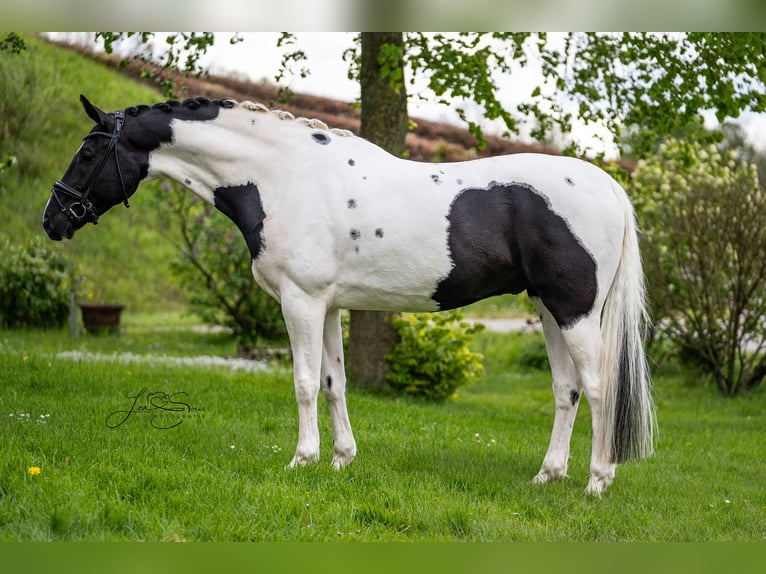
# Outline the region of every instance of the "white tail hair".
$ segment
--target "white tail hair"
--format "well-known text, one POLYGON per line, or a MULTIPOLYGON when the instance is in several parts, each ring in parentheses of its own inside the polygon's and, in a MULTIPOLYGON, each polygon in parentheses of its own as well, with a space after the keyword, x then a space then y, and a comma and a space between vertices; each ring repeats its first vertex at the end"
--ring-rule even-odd
POLYGON ((645 328, 648 322, 644 280, 638 241, 638 234, 634 210, 624 190, 617 182, 613 180, 613 190, 623 207, 625 215, 625 229, 619 265, 605 302, 601 318, 602 350, 600 365, 600 375, 603 391, 603 402, 601 426, 603 441, 601 452, 610 454, 611 462, 617 463, 644 458, 652 454, 656 424, 650 376, 643 344, 645 328))

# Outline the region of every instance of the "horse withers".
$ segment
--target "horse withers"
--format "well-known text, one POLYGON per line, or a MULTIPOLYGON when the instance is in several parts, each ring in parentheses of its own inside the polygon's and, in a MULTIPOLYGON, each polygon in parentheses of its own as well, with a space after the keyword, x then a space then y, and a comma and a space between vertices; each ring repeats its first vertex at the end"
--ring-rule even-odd
POLYGON ((115 204, 127 202, 142 182, 154 178, 172 178, 217 208, 238 226, 248 247, 255 281, 280 302, 292 347, 299 420, 298 442, 291 466, 309 463, 319 458, 317 398, 321 388, 329 404, 333 431, 333 467, 342 468, 356 456, 356 445, 347 413, 340 309, 434 311, 456 308, 496 294, 527 292, 540 313, 553 380, 555 414, 550 444, 535 482, 542 483, 566 477, 572 428, 581 396, 585 394, 592 411, 592 449, 587 492, 600 493, 613 481, 616 463, 648 456, 653 448, 654 413, 642 337, 645 314, 644 285, 633 209, 622 187, 599 167, 573 158, 525 153, 456 163, 420 163, 397 158, 349 132, 252 103, 199 98, 131 107, 108 115, 81 97, 86 114, 96 123, 76 153, 62 179, 55 183, 42 220, 50 239, 71 238, 79 227, 94 222, 115 204))

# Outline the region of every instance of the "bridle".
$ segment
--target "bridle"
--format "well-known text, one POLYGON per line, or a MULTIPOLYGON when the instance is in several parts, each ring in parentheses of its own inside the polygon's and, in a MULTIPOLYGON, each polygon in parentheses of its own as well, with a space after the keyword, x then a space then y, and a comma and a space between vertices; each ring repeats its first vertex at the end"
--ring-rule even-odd
POLYGON ((82 191, 74 188, 60 179, 53 184, 52 194, 62 211, 73 224, 78 224, 83 221, 97 224, 99 216, 89 198, 110 154, 114 152, 115 162, 123 193, 125 206, 129 208, 128 195, 121 171, 116 147, 120 138, 125 118, 122 111, 114 112, 115 125, 112 133, 102 132, 93 132, 84 136, 83 140, 96 136, 104 136, 110 138, 106 151, 82 191), (76 200, 66 208, 58 194, 67 196, 76 200))

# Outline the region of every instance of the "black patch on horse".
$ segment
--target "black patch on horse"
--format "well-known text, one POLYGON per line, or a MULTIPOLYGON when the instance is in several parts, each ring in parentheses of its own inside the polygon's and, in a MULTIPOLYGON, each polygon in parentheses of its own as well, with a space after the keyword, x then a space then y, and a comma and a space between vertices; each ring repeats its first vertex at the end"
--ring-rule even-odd
POLYGON ((205 98, 200 97, 185 100, 181 102, 170 100, 163 103, 156 104, 147 110, 145 106, 136 109, 136 117, 141 118, 142 130, 134 137, 144 140, 140 142, 141 147, 149 150, 156 149, 162 143, 172 143, 172 130, 170 126, 172 120, 176 119, 184 121, 208 121, 217 118, 221 108, 232 108, 232 102, 228 100, 215 100, 211 101, 205 98))
POLYGON ((214 190, 214 206, 231 219, 237 226, 244 237, 253 260, 257 258, 264 248, 263 229, 263 223, 265 216, 257 186, 251 182, 245 185, 220 187, 214 190))
POLYGON ((432 296, 442 310, 460 307, 491 296, 507 293, 517 294, 526 290, 530 296, 540 298, 560 326, 566 327, 589 313, 594 303, 597 291, 596 262, 571 231, 566 221, 551 209, 547 199, 530 186, 516 183, 502 184, 493 182, 488 188, 467 188, 453 200, 448 218, 448 244, 453 266, 448 276, 441 280, 432 296))

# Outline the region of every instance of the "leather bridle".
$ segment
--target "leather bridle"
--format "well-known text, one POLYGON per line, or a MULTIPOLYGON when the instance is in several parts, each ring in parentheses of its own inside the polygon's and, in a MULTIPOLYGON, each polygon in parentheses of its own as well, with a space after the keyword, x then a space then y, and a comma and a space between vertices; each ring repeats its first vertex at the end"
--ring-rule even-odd
POLYGON ((55 182, 52 190, 52 194, 62 211, 73 224, 78 224, 84 221, 97 224, 99 216, 96 212, 95 208, 89 197, 111 153, 114 152, 115 162, 123 193, 125 206, 129 208, 128 195, 121 171, 116 147, 121 135, 125 117, 122 111, 114 112, 115 125, 112 133, 102 132, 93 132, 85 136, 83 140, 96 136, 104 136, 110 138, 105 152, 95 170, 89 179, 83 190, 79 190, 60 180, 55 182), (67 208, 62 201, 59 194, 75 199, 67 208))

